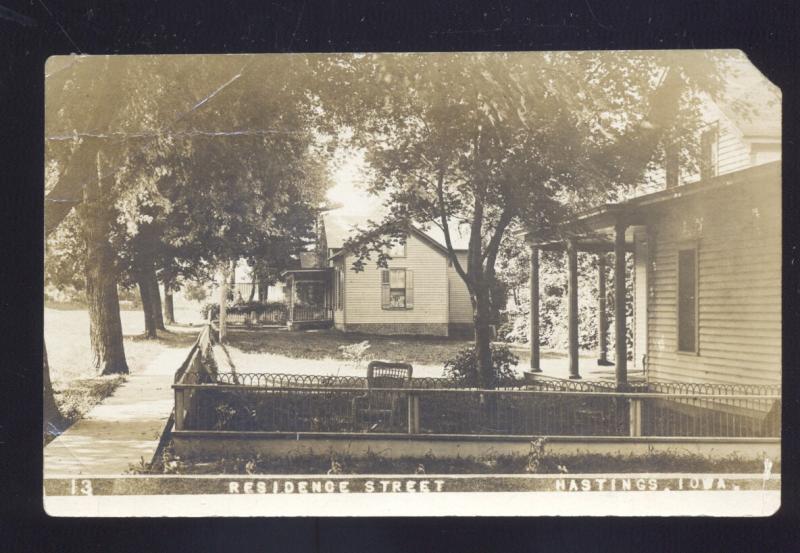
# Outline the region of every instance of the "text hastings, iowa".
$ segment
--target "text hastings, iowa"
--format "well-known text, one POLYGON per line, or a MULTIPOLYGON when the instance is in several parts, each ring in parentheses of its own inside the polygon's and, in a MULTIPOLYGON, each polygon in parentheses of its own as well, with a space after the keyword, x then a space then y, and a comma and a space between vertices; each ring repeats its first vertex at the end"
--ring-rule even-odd
MULTIPOLYGON (((359 479, 355 480, 335 479, 281 480, 248 480, 228 482, 227 492, 231 494, 292 494, 323 493, 427 493, 445 491, 446 479, 359 479)), ((739 485, 718 477, 693 477, 691 478, 553 478, 538 489, 542 491, 649 491, 731 490, 739 490, 739 485)), ((462 488, 459 483, 451 480, 449 484, 456 484, 455 488, 462 488)), ((447 491, 468 491, 463 489, 451 489, 447 491)))

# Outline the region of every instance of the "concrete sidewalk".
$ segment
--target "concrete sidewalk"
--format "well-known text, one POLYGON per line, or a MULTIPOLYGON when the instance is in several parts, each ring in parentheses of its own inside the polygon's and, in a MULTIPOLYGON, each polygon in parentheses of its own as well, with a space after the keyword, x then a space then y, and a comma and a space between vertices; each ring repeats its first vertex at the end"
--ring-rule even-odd
POLYGON ((44 472, 46 477, 82 475, 118 475, 126 472, 131 464, 138 465, 142 457, 146 463, 151 460, 157 448, 161 434, 173 409, 173 395, 171 387, 174 374, 188 354, 190 348, 169 348, 164 351, 143 370, 127 376, 126 380, 112 395, 96 406, 81 420, 74 424, 44 448, 44 472))

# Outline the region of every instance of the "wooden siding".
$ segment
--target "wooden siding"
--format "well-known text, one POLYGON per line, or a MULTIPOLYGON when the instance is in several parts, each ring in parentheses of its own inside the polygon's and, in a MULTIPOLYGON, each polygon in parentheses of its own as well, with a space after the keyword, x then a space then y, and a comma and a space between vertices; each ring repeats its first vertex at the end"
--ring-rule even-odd
POLYGON ((780 183, 764 182, 724 190, 706 198, 673 203, 653 214, 650 225, 651 245, 649 269, 648 326, 648 374, 651 379, 697 382, 773 384, 781 382, 781 232, 780 183), (698 265, 698 354, 677 352, 676 270, 678 249, 685 244, 697 246, 698 265))
MULTIPOLYGON (((737 127, 726 117, 722 111, 712 104, 706 111, 705 116, 710 125, 716 124, 718 128, 717 175, 728 174, 751 166, 751 158, 750 147, 737 127)), ((680 184, 692 183, 701 179, 698 171, 690 171, 685 167, 681 169, 680 184)))
POLYGON ((722 175, 743 169, 749 167, 751 163, 750 156, 750 149, 739 130, 715 105, 715 119, 719 128, 718 159, 718 169, 717 174, 722 175))
POLYGON ((353 259, 349 254, 344 261, 346 267, 345 304, 345 326, 369 323, 392 324, 429 323, 448 323, 448 302, 446 260, 444 255, 411 234, 407 240, 406 257, 389 260, 389 268, 406 268, 414 271, 414 301, 412 309, 383 309, 381 302, 381 273, 374 261, 368 261, 362 272, 354 272, 351 267, 353 259))
MULTIPOLYGON (((713 101, 709 101, 703 106, 703 118, 709 125, 718 124, 718 134, 717 174, 722 175, 745 169, 757 164, 780 159, 780 145, 759 146, 759 153, 753 151, 749 143, 738 128, 713 101)), ((683 184, 697 182, 700 178, 699 171, 691 171, 686 167, 681 167, 679 184, 683 184)), ((663 167, 655 167, 650 173, 648 179, 662 187, 666 184, 665 173, 663 167)))
MULTIPOLYGON (((457 272, 454 266, 448 263, 447 270, 449 301, 449 323, 473 323, 473 313, 471 299, 466 285, 463 280, 457 272)), ((466 269, 467 252, 457 254, 462 267, 466 269)))

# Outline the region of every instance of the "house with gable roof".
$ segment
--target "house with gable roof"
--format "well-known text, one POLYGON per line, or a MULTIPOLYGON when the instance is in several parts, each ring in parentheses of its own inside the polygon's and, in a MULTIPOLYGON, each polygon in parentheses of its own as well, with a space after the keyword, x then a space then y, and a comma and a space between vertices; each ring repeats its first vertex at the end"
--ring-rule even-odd
POLYGON ((781 128, 780 91, 743 57, 737 76, 727 81, 725 94, 716 101, 706 99, 704 113, 707 123, 700 133, 699 168, 681 167, 673 147, 667 150, 656 191, 615 203, 602 205, 562 222, 562 237, 551 240, 532 234, 527 235, 532 252, 530 342, 532 375, 541 373, 539 346, 539 312, 538 255, 543 250, 566 251, 568 262, 568 292, 569 378, 582 378, 578 347, 578 252, 597 256, 598 302, 598 364, 614 366, 613 375, 619 386, 627 385, 629 369, 648 381, 664 381, 733 386, 780 385, 782 363, 781 278, 781 128), (633 285, 633 305, 629 306, 622 295, 615 295, 614 306, 606 306, 607 271, 615 289, 633 285), (608 352, 609 314, 613 320, 614 352, 608 352), (633 257, 632 283, 627 281, 625 256, 633 257), (632 325, 634 338, 631 349, 626 342, 627 325, 632 325))
MULTIPOLYGON (((290 298, 289 328, 300 328, 310 326, 332 326, 342 331, 390 335, 469 336, 473 331, 472 303, 465 284, 450 262, 441 232, 411 227, 403 242, 389 252, 388 268, 379 268, 374 260, 367 260, 363 270, 355 271, 352 266, 355 257, 343 245, 359 224, 367 222, 365 217, 347 213, 343 210, 332 210, 322 214, 318 223, 318 241, 314 265, 286 271, 284 275, 290 298)), ((454 247, 461 263, 466 263, 467 237, 455 229, 452 238, 454 247)))

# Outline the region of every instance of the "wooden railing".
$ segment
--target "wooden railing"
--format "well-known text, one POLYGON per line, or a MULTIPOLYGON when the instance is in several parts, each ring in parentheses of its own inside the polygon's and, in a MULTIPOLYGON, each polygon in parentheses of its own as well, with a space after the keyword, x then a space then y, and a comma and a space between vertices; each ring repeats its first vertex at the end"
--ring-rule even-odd
POLYGON ((196 389, 183 387, 188 383, 215 380, 217 375, 216 364, 213 359, 213 348, 214 338, 211 325, 206 324, 193 345, 181 367, 175 372, 173 388, 175 400, 174 409, 175 430, 183 430, 187 425, 187 421, 193 422, 197 415, 196 389))
POLYGON ((319 306, 303 306, 295 305, 293 309, 290 312, 290 319, 294 322, 324 321, 333 319, 333 309, 329 307, 319 306))

